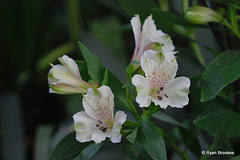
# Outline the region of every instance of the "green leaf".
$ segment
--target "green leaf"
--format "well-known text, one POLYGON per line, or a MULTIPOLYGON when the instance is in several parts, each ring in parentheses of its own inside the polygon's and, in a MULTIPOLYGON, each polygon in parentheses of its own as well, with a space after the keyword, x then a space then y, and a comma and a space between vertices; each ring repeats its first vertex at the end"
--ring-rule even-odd
POLYGON ((229 50, 222 53, 213 60, 206 69, 201 81, 201 102, 204 102, 212 99, 226 86, 236 80, 240 77, 240 51, 233 51, 229 50))
POLYGON ((221 110, 214 112, 207 115, 199 119, 194 121, 195 124, 207 132, 212 135, 216 135, 216 134, 219 129, 220 128, 224 127, 225 131, 226 131, 227 137, 240 137, 240 130, 239 125, 240 119, 240 115, 230 110, 221 110))
POLYGON ((134 71, 133 68, 134 64, 140 64, 140 62, 134 60, 133 62, 129 64, 126 68, 126 71, 128 75, 128 77, 132 77, 130 76, 132 75, 134 71))
POLYGON ((96 143, 92 144, 86 147, 86 148, 82 150, 81 154, 77 156, 74 160, 87 160, 91 159, 94 155, 99 150, 103 143, 94 144, 96 143))
POLYGON ((108 85, 108 70, 106 68, 102 82, 102 85, 108 85))
POLYGON ((192 85, 196 83, 202 78, 203 74, 202 72, 201 74, 195 75, 197 76, 190 77, 191 82, 191 86, 192 85))
POLYGON ((140 145, 142 144, 138 144, 140 143, 136 141, 135 144, 127 143, 122 144, 120 149, 121 153, 121 154, 125 160, 152 160, 151 158, 147 153, 145 149, 140 145))
POLYGON ((51 140, 51 136, 53 131, 53 126, 47 125, 42 125, 37 128, 37 132, 35 140, 34 153, 34 160, 40 160, 47 159, 49 152, 49 141, 51 140))
POLYGON ((157 8, 158 6, 151 0, 119 0, 119 4, 120 3, 122 7, 129 16, 132 17, 137 14, 139 14, 141 18, 145 19, 145 18, 151 14, 151 9, 153 8, 157 8))
POLYGON ((240 1, 238 0, 211 0, 211 1, 226 5, 229 6, 227 5, 232 5, 237 8, 240 9, 240 1))
POLYGON ((95 81, 96 81, 100 84, 101 84, 101 80, 102 82, 104 72, 102 68, 103 68, 101 63, 97 57, 93 54, 79 41, 78 43, 84 59, 87 65, 88 71, 89 76, 95 81))
POLYGON ((126 137, 127 140, 133 144, 135 143, 135 140, 137 136, 137 132, 139 127, 137 127, 133 132, 126 137))
POLYGON ((170 12, 164 11, 160 9, 155 8, 153 9, 152 9, 154 14, 154 18, 155 17, 161 21, 162 22, 157 24, 163 27, 159 27, 161 28, 164 27, 162 28, 167 28, 171 26, 178 25, 193 27, 206 27, 203 25, 198 25, 190 23, 183 17, 182 17, 170 12))
POLYGON ((131 88, 137 88, 131 83, 126 83, 121 87, 124 88, 128 87, 131 88))
MULTIPOLYGON (((215 137, 212 143, 208 149, 206 150, 209 151, 217 151, 221 149, 221 150, 225 149, 229 151, 228 145, 229 147, 229 142, 226 136, 226 134, 224 130, 224 128, 220 128, 217 132, 215 137)), ((207 154, 203 155, 200 159, 201 160, 205 160, 207 159, 212 155, 207 154)))
POLYGON ((131 110, 127 102, 125 89, 121 87, 124 85, 122 83, 113 73, 109 72, 108 73, 108 84, 110 88, 111 88, 114 95, 114 99, 115 107, 122 110, 131 110))
POLYGON ((77 63, 80 73, 82 79, 87 82, 90 78, 90 75, 89 77, 87 66, 85 62, 84 61, 76 60, 75 62, 77 63))
POLYGON ((76 137, 75 132, 72 132, 70 133, 62 139, 59 143, 54 149, 51 153, 48 160, 57 160, 70 158, 80 153, 84 148, 88 146, 91 142, 87 143, 81 143, 76 140, 76 137))
POLYGON ((156 112, 158 113, 153 114, 153 117, 157 119, 158 120, 172 124, 183 128, 185 129, 189 129, 188 126, 180 123, 168 115, 160 111, 156 112))
POLYGON ((157 160, 167 160, 166 151, 164 141, 158 129, 154 124, 149 121, 145 119, 142 119, 140 127, 141 128, 138 132, 138 136, 137 139, 138 141, 145 149, 152 158, 152 159, 157 160))

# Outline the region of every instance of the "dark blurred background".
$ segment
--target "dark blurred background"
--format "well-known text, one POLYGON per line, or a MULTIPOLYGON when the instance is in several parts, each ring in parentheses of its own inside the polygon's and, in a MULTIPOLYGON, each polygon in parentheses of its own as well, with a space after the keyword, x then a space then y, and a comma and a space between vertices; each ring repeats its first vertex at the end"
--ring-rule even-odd
MULTIPOLYGON (((128 64, 134 48, 134 39, 130 24, 130 17, 123 11, 117 0, 63 0, 59 1, 53 0, 1 0, 0 3, 0 66, 0 108, 0 120, 1 152, 0 157, 5 160, 38 160, 45 159, 51 150, 67 132, 71 131, 72 115, 81 110, 81 95, 71 95, 65 96, 48 93, 48 86, 47 75, 50 68, 49 63, 60 63, 56 60, 64 54, 68 54, 72 58, 76 60, 82 59, 80 51, 77 45, 78 40, 88 47, 92 53, 96 54, 104 65, 124 82, 125 74, 125 68, 128 64)), ((178 74, 191 76, 200 73, 200 69, 193 67, 189 67, 190 63, 179 57, 180 70, 178 74)), ((185 45, 181 39, 174 39, 174 36, 169 33, 176 45, 185 45)), ((209 34, 205 34, 206 41, 203 42, 208 43, 211 39, 209 34)))

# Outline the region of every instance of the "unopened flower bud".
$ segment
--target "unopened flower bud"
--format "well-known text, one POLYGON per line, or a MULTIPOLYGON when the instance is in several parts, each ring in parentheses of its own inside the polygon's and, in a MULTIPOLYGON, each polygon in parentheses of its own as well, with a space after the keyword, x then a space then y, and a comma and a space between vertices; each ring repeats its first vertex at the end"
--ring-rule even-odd
POLYGON ((222 19, 222 15, 215 11, 209 8, 201 6, 194 6, 190 8, 189 8, 186 15, 185 16, 186 19, 190 22, 196 24, 202 24, 210 22, 221 22, 222 19))

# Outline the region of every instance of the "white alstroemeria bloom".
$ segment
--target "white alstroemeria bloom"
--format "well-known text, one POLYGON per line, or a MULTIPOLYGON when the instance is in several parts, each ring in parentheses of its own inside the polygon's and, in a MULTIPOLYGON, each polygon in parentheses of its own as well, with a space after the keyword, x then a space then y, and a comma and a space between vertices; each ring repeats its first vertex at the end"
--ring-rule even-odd
POLYGON ((169 105, 172 107, 182 108, 183 106, 187 105, 189 100, 188 97, 190 82, 189 78, 185 77, 179 77, 175 78, 178 67, 176 60, 173 54, 165 54, 159 53, 149 50, 142 55, 140 64, 142 68, 145 73, 145 77, 141 75, 136 75, 132 78, 132 82, 136 87, 137 93, 136 102, 139 103, 140 107, 148 107, 152 100, 155 105, 159 105, 160 107, 165 109, 169 105))
POLYGON ((175 48, 173 45, 173 43, 170 36, 164 33, 160 30, 157 30, 154 22, 151 15, 145 20, 141 31, 141 25, 139 15, 137 15, 131 19, 131 23, 134 35, 135 41, 135 47, 134 52, 132 57, 131 62, 135 60, 138 61, 140 61, 140 59, 143 53, 147 50, 153 50, 157 52, 167 53, 168 52, 172 52, 175 48))
POLYGON ((85 142, 93 140, 97 143, 99 143, 109 137, 112 142, 116 143, 120 142, 121 138, 120 130, 123 124, 126 120, 126 114, 122 111, 118 111, 115 115, 115 119, 113 115, 114 106, 114 102, 113 100, 114 96, 111 90, 108 86, 101 86, 100 88, 96 89, 89 88, 86 95, 84 95, 83 100, 83 106, 85 110, 80 112, 76 113, 73 117, 75 123, 74 128, 76 132, 76 139, 80 142, 85 142))
POLYGON ((59 60, 62 65, 53 65, 51 64, 52 67, 49 72, 48 77, 48 81, 50 89, 49 90, 50 93, 67 94, 82 93, 86 93, 88 88, 92 87, 91 85, 86 82, 81 78, 78 66, 74 60, 65 55, 63 55, 59 60))

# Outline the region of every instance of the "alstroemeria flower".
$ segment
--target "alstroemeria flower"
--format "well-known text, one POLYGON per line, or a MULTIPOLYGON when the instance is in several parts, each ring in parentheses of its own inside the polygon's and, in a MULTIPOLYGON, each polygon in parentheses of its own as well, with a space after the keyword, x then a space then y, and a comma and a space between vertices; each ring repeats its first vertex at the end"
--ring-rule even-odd
POLYGON ((102 86, 97 89, 93 89, 89 88, 86 95, 84 95, 83 100, 83 106, 85 110, 80 112, 76 113, 73 117, 75 123, 74 128, 76 132, 76 139, 80 142, 85 142, 93 140, 97 143, 99 143, 109 137, 112 142, 116 143, 120 142, 121 138, 120 130, 123 124, 126 120, 126 114, 122 111, 117 112, 114 119, 113 113, 114 109, 114 102, 113 100, 114 96, 111 90, 108 86, 102 86))
POLYGON ((165 54, 159 53, 149 50, 142 55, 141 60, 141 67, 145 73, 145 77, 141 75, 136 75, 132 78, 132 82, 136 87, 137 93, 136 102, 139 103, 140 107, 148 107, 152 100, 155 105, 159 105, 161 108, 165 108, 169 105, 172 107, 182 108, 183 106, 187 105, 189 100, 188 97, 190 82, 189 78, 185 77, 179 77, 175 78, 178 67, 176 60, 173 54, 165 54))
POLYGON ((86 82, 81 78, 78 66, 74 60, 65 55, 63 55, 59 60, 62 65, 53 65, 51 64, 52 67, 49 72, 48 77, 48 81, 50 89, 49 90, 50 93, 66 94, 81 93, 86 93, 88 88, 92 87, 91 85, 86 82))
POLYGON ((156 26, 152 18, 152 15, 149 16, 145 21, 142 27, 142 31, 141 29, 141 25, 139 15, 137 15, 131 19, 131 23, 134 35, 135 41, 135 47, 134 52, 132 57, 131 62, 135 60, 138 61, 140 61, 140 59, 143 53, 147 50, 153 50, 157 52, 167 53, 168 52, 172 52, 175 48, 169 35, 166 34, 161 31, 156 29, 156 26))

